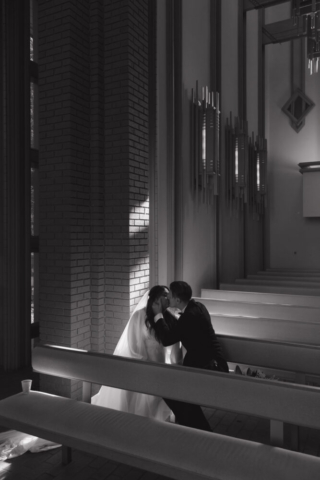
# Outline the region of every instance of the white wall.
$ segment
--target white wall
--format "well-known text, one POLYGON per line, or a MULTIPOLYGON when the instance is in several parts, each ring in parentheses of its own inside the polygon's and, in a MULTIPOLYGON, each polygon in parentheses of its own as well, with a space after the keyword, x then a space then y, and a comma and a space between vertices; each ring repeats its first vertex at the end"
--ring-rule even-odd
POLYGON ((191 165, 190 144, 190 109, 192 89, 195 89, 197 79, 199 84, 199 91, 202 86, 210 86, 210 0, 183 0, 182 5, 182 135, 181 147, 183 168, 175 182, 177 189, 182 178, 182 194, 183 199, 181 212, 176 212, 181 218, 181 226, 182 230, 181 243, 172 256, 172 244, 174 226, 168 223, 168 218, 176 208, 170 198, 168 179, 170 168, 168 164, 167 153, 166 94, 167 96, 165 70, 166 66, 165 49, 165 33, 166 27, 165 8, 166 2, 159 0, 158 5, 158 179, 158 260, 159 282, 167 284, 176 279, 172 264, 173 257, 178 255, 182 257, 182 274, 180 279, 189 283, 192 287, 194 295, 200 295, 201 288, 213 288, 215 284, 215 213, 214 206, 197 205, 193 197, 190 170, 191 165))
POLYGON ((182 15, 183 25, 182 40, 183 44, 182 49, 183 53, 182 62, 183 93, 182 138, 182 155, 184 167, 183 176, 183 232, 182 236, 183 240, 183 280, 187 281, 192 287, 195 295, 200 295, 200 288, 213 288, 215 279, 215 257, 214 253, 215 243, 215 213, 214 206, 195 202, 192 193, 190 174, 191 159, 190 154, 190 127, 191 123, 190 116, 191 89, 195 89, 197 79, 200 91, 201 87, 210 86, 210 0, 195 1, 191 0, 183 0, 182 5, 182 15))
POLYGON ((222 21, 222 50, 221 55, 222 59, 221 72, 221 122, 222 144, 222 190, 220 200, 220 226, 221 230, 220 261, 220 282, 230 282, 241 276, 243 255, 243 248, 242 241, 243 237, 242 224, 242 216, 241 211, 232 215, 227 205, 225 183, 225 129, 226 121, 230 116, 230 112, 232 112, 233 122, 238 113, 238 12, 237 3, 232 0, 221 1, 222 21))
POLYGON ((246 61, 247 65, 246 72, 246 86, 248 131, 250 136, 254 131, 256 136, 258 132, 258 11, 254 10, 247 12, 246 25, 247 25, 246 32, 246 61))
MULTIPOLYGON (((290 125, 290 120, 281 110, 291 95, 290 70, 290 43, 271 45, 266 48, 266 135, 268 139, 268 192, 270 259, 270 267, 320 268, 320 218, 304 218, 302 204, 302 176, 299 172, 298 162, 319 161, 320 143, 319 127, 320 113, 320 73, 310 76, 306 65, 306 94, 316 105, 307 117, 303 128, 298 134, 290 125)), ((270 22, 289 17, 288 5, 284 4, 267 10, 266 21, 270 22)))

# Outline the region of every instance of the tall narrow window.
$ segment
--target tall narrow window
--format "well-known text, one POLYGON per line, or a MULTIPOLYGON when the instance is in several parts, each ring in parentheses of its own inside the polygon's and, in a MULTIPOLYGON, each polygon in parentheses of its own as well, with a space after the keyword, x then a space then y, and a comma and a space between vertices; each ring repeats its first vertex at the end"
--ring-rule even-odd
MULTIPOLYGON (((38 46, 37 23, 37 0, 29 0, 30 4, 30 146, 31 168, 31 189, 30 193, 31 199, 31 216, 30 220, 31 224, 31 277, 30 281, 31 285, 31 294, 30 317, 31 324, 36 324, 39 320, 38 315, 39 293, 39 152, 38 129, 38 46)), ((37 329, 32 329, 31 332, 37 332, 37 329)))

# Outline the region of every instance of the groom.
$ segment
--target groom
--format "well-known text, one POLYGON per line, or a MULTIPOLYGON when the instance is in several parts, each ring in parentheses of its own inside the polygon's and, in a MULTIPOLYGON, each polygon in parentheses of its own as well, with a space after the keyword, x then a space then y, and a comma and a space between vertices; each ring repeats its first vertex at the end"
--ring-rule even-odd
MULTIPOLYGON (((176 319, 165 310, 165 303, 160 301, 155 301, 152 306, 155 324, 154 328, 163 345, 168 346, 176 343, 181 342, 187 353, 184 358, 183 365, 191 367, 227 372, 229 371, 227 363, 223 357, 220 344, 217 339, 212 325, 210 316, 205 306, 199 302, 195 302, 192 298, 192 289, 186 282, 180 281, 175 281, 170 284, 170 290, 168 295, 168 299, 171 308, 178 309, 180 319, 176 319)), ((169 399, 164 399, 175 415, 177 423, 187 426, 207 431, 212 431, 210 426, 204 415, 200 406, 169 399)))

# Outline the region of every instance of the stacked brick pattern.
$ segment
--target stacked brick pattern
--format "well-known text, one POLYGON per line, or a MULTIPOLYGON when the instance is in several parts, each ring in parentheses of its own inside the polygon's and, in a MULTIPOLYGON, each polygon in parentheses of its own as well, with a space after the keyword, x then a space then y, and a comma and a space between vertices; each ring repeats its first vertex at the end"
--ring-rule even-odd
POLYGON ((110 286, 107 298, 109 315, 107 339, 105 343, 105 352, 112 352, 131 310, 148 287, 149 281, 148 230, 149 207, 148 190, 148 2, 144 0, 132 2, 128 0, 106 0, 105 5, 105 87, 106 91, 105 106, 105 139, 106 159, 105 182, 107 189, 105 199, 106 236, 108 240, 108 250, 106 256, 106 280, 110 286))
MULTIPOLYGON (((79 348, 90 348, 90 248, 89 207, 90 203, 89 122, 89 43, 88 26, 89 6, 86 0, 75 1, 39 0, 39 98, 40 190, 40 324, 41 341, 79 348)), ((61 389, 63 393, 70 395, 77 386, 66 381, 54 387, 61 389)), ((44 388, 47 383, 43 380, 44 388)))
POLYGON ((105 332, 105 318, 106 314, 105 303, 105 290, 109 288, 105 281, 105 242, 104 207, 105 181, 104 176, 105 160, 104 137, 104 35, 103 31, 104 15, 103 0, 92 0, 90 4, 90 147, 91 181, 90 216, 91 226, 91 348, 96 351, 104 352, 105 332))
MULTIPOLYGON (((42 342, 112 353, 132 309, 149 285, 148 230, 149 209, 148 186, 148 0, 129 1, 91 0, 39 0, 39 61, 40 225, 40 336, 42 342)), ((78 398, 81 386, 77 383, 43 376, 41 386, 44 390, 78 398)))

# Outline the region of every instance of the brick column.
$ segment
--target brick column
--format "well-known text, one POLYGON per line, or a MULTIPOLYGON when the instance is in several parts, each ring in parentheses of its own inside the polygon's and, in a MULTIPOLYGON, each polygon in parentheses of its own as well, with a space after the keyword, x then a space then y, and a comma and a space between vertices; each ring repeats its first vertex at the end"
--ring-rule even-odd
MULTIPOLYGON (((39 0, 40 175, 40 337, 43 342, 112 353, 132 309, 149 285, 148 232, 149 207, 148 194, 148 1, 72 0, 39 0)), ((79 397, 80 389, 78 383, 43 377, 42 386, 46 391, 79 397)))
MULTIPOLYGON (((89 80, 89 3, 85 0, 39 0, 39 102, 40 210, 40 338, 42 342, 80 348, 91 348, 90 339, 90 204, 89 111, 90 103, 89 80)), ((43 376, 42 388, 69 396, 78 388, 77 383, 43 376)))
POLYGON ((128 0, 105 0, 105 118, 106 161, 105 178, 106 193, 105 200, 105 219, 108 247, 106 255, 106 281, 109 286, 106 292, 108 303, 107 309, 110 313, 106 328, 110 330, 105 346, 107 353, 112 351, 133 307, 149 285, 148 230, 149 211, 148 188, 148 1, 144 0, 132 2, 128 0))

